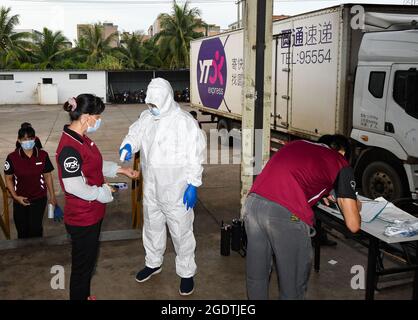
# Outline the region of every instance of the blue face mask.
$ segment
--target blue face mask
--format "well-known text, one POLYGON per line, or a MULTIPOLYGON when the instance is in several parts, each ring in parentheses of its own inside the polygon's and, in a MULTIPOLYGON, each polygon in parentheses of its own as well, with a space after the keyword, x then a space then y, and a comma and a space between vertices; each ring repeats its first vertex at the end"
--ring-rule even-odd
POLYGON ((96 120, 94 127, 92 127, 88 126, 87 131, 87 133, 92 133, 98 130, 101 124, 101 119, 97 119, 99 120, 96 120))
POLYGON ((160 110, 153 104, 147 104, 152 115, 157 116, 161 115, 160 114, 160 110))
POLYGON ((158 108, 154 107, 152 108, 150 108, 150 112, 155 116, 159 116, 160 114, 160 110, 158 108))
POLYGON ((27 141, 23 141, 22 140, 21 145, 24 150, 30 150, 34 148, 35 144, 35 140, 29 140, 27 141))

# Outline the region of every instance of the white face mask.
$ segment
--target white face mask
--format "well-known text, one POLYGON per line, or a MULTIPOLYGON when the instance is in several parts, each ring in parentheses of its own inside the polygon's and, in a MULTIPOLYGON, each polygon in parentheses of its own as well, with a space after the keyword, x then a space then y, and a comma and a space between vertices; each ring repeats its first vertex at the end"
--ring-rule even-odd
POLYGON ((92 127, 88 126, 87 131, 87 133, 92 133, 98 130, 101 124, 101 118, 100 118, 96 120, 95 123, 94 127, 92 127))

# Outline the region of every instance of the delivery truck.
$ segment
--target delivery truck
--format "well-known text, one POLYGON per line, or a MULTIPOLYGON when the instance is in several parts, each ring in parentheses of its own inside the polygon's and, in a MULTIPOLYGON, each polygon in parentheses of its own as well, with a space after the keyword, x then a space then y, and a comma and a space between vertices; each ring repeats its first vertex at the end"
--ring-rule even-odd
MULTIPOLYGON (((280 146, 295 139, 307 139, 314 141, 324 134, 342 134, 350 138, 353 149, 350 161, 354 169, 358 186, 362 194, 371 198, 382 196, 391 200, 408 197, 416 199, 418 188, 418 8, 411 6, 343 4, 273 22, 271 121, 271 150, 276 152, 280 146)), ((241 129, 241 111, 243 103, 244 68, 243 29, 191 41, 190 78, 191 106, 212 117, 217 123, 218 129, 237 130, 241 129)))

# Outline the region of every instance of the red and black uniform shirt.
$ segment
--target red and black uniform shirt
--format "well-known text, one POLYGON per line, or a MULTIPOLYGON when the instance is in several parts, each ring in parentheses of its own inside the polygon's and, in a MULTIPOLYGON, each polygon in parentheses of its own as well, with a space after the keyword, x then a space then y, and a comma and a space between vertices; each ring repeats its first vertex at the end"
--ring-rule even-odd
POLYGON ((82 136, 70 129, 65 125, 56 153, 56 158, 58 169, 58 175, 61 187, 65 194, 64 220, 66 224, 74 226, 88 226, 93 225, 100 221, 105 215, 105 205, 97 201, 87 201, 65 191, 63 179, 77 177, 82 177, 84 181, 87 185, 101 187, 104 183, 104 178, 102 170, 103 166, 103 160, 100 151, 94 142, 86 136, 82 136))
POLYGON ((250 191, 279 204, 285 207, 307 224, 313 225, 314 215, 312 208, 319 200, 328 195, 334 189, 338 198, 346 198, 357 199, 355 191, 356 186, 353 169, 349 165, 346 159, 339 153, 322 144, 314 143, 303 140, 298 140, 287 144, 278 151, 269 161, 261 173, 256 179, 250 191))
POLYGON ((47 196, 47 187, 44 174, 52 172, 54 168, 50 160, 48 153, 35 147, 34 146, 33 155, 29 158, 21 148, 17 149, 8 155, 4 165, 4 173, 7 175, 13 175, 14 179, 14 186, 16 194, 27 198, 29 202, 42 198, 47 196))

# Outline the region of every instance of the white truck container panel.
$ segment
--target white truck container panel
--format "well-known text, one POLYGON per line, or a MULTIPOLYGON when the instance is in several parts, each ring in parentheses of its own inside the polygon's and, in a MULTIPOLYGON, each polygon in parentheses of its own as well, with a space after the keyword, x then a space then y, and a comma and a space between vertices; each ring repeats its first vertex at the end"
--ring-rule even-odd
POLYGON ((289 130, 307 133, 312 135, 338 132, 337 120, 340 61, 341 10, 335 9, 318 12, 283 21, 279 21, 274 24, 274 34, 284 34, 279 40, 277 60, 277 72, 288 73, 281 70, 290 69, 289 86, 283 78, 280 90, 276 102, 282 100, 279 109, 285 114, 284 118, 289 118, 289 130), (290 99, 289 115, 285 115, 287 100, 290 99), (282 97, 281 93, 289 87, 288 97, 282 97), (285 32, 293 31, 291 35, 285 32))
MULTIPOLYGON (((338 132, 340 123, 338 106, 340 93, 338 84, 341 76, 339 65, 341 61, 341 36, 342 32, 341 19, 342 11, 339 7, 272 23, 274 36, 292 29, 292 45, 288 45, 288 40, 284 37, 279 38, 277 44, 273 42, 273 71, 272 92, 277 91, 277 95, 272 98, 272 112, 276 117, 276 129, 284 128, 294 132, 317 136, 321 134, 338 132)), ((191 42, 191 68, 190 72, 191 92, 191 104, 201 110, 231 118, 241 119, 244 77, 243 50, 243 29, 216 36, 200 39, 191 42), (221 93, 208 84, 215 70, 213 64, 215 60, 214 55, 219 47, 225 57, 224 72, 226 80, 223 99, 210 99, 217 93, 221 93)), ((274 128, 274 116, 270 122, 274 128)))
POLYGON ((191 100, 192 105, 216 113, 224 113, 233 118, 241 118, 242 96, 244 81, 243 38, 243 30, 230 32, 217 36, 202 39, 191 42, 191 68, 190 72, 191 100))
MULTIPOLYGON (((349 135, 352 129, 353 107, 353 100, 357 98, 352 95, 360 45, 364 34, 372 31, 403 30, 411 26, 411 22, 418 19, 418 10, 406 6, 368 5, 344 4, 288 18, 273 22, 272 68, 272 93, 276 93, 272 98, 272 116, 271 123, 272 129, 299 136, 313 139, 323 134, 339 133, 349 135), (350 12, 353 7, 365 9, 364 24, 360 27, 352 28, 353 18, 355 23, 356 11, 350 12), (281 34, 291 31, 291 41, 281 34)), ((201 110, 223 117, 241 120, 243 91, 241 86, 234 86, 238 77, 230 70, 243 55, 243 29, 215 36, 194 40, 191 44, 191 67, 190 71, 191 87, 191 105, 201 110), (201 93, 198 89, 200 80, 205 81, 205 77, 197 79, 197 71, 204 66, 199 56, 202 43, 208 40, 214 42, 217 37, 224 46, 227 71, 226 84, 224 91, 225 97, 218 108, 202 101, 201 93)), ((390 49, 398 52, 396 58, 406 62, 411 49, 415 50, 415 42, 404 45, 399 54, 397 45, 390 49)), ((380 119, 377 127, 369 128, 370 131, 382 133, 384 123, 380 119)), ((371 48, 378 59, 383 53, 377 42, 376 48, 371 48)), ((383 107, 371 99, 368 103, 383 112, 383 107)), ((359 114, 354 113, 355 121, 359 121, 359 114)), ((371 116, 368 123, 374 122, 371 116)), ((213 67, 209 73, 213 75, 213 67)))

